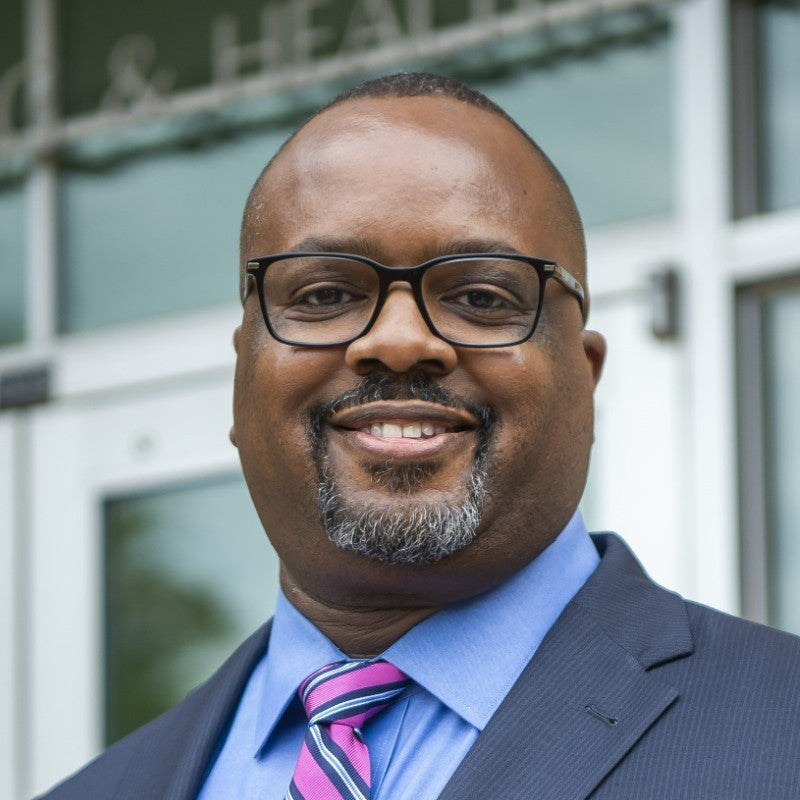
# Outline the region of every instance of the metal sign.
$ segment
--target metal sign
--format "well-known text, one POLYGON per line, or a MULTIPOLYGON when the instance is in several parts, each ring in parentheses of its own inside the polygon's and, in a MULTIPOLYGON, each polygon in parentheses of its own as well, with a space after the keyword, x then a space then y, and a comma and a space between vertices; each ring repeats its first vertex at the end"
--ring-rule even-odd
MULTIPOLYGON (((269 0, 260 8, 258 28, 247 35, 237 17, 227 12, 212 19, 208 33, 209 83, 186 88, 168 53, 159 51, 152 35, 134 32, 117 39, 106 54, 106 83, 94 110, 70 119, 58 119, 55 113, 38 114, 36 136, 26 136, 26 128, 13 120, 22 93, 46 82, 25 60, 0 75, 0 150, 46 150, 85 136, 127 125, 139 119, 156 119, 219 109, 231 103, 283 89, 297 89, 403 64, 444 58, 509 37, 521 36, 569 22, 594 21, 610 12, 647 8, 656 5, 655 0, 469 0, 459 4, 444 0, 269 0)), ((57 70, 57 58, 50 58, 51 70, 57 70)))

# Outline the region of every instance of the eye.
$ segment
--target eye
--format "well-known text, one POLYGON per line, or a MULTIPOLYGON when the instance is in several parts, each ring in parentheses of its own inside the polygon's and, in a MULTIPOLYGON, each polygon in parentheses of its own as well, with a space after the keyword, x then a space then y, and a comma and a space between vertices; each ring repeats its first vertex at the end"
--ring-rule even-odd
POLYGON ((492 310, 512 307, 510 303, 502 297, 496 292, 484 289, 471 289, 463 292, 461 295, 454 295, 451 299, 452 302, 459 302, 473 309, 492 310))
POLYGON ((294 319, 325 320, 353 313, 363 313, 363 309, 372 302, 370 292, 348 281, 318 281, 314 283, 296 286, 282 305, 283 313, 291 315, 294 319))
POLYGON ((499 313, 518 310, 519 304, 510 292, 503 288, 483 284, 485 285, 470 285, 454 287, 440 296, 439 303, 449 307, 455 312, 476 314, 499 313))
POLYGON ((323 286, 311 290, 307 290, 296 299, 295 305, 324 306, 334 306, 348 303, 356 299, 355 295, 340 287, 330 286, 323 286))

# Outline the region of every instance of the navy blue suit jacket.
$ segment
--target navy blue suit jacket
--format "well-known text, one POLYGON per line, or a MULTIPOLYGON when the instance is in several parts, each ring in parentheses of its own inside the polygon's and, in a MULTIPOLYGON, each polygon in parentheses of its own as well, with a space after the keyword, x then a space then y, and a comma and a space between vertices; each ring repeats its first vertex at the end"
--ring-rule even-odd
MULTIPOLYGON (((800 639, 687 602, 651 582, 623 543, 612 535, 593 536, 602 558, 599 568, 569 604, 441 794, 439 800, 473 800, 498 796, 508 800, 679 800, 800 800, 800 639)), ((249 638, 208 682, 194 691, 181 704, 119 742, 82 771, 44 796, 48 800, 193 800, 205 778, 218 742, 225 732, 251 670, 268 645, 269 624, 249 638)), ((520 608, 521 619, 537 610, 520 608)))

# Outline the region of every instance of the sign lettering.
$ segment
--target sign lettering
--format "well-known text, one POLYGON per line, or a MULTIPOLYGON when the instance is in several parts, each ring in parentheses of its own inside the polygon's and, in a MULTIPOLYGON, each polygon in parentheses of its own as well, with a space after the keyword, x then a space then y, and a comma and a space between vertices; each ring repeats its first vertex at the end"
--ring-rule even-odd
POLYGON ((25 61, 21 61, 5 72, 0 78, 0 137, 10 135, 15 129, 14 111, 28 77, 28 69, 25 61))
MULTIPOLYGON (((410 41, 438 30, 452 30, 474 23, 497 19, 512 12, 542 8, 551 4, 544 0, 469 0, 458 7, 458 18, 453 18, 454 8, 450 0, 268 0, 259 9, 257 29, 251 37, 242 34, 239 18, 225 12, 212 20, 209 33, 209 60, 211 85, 228 86, 249 76, 272 73, 324 61, 329 58, 382 48, 401 41, 410 41)), ((98 111, 118 111, 158 103, 176 91, 177 75, 175 69, 162 62, 153 39, 141 32, 122 37, 110 48, 107 59, 108 83, 99 100, 98 111)), ((23 60, 0 75, 0 139, 17 133, 23 126, 18 110, 31 76, 23 60)), ((602 13, 603 0, 598 0, 596 8, 587 7, 584 12, 590 16, 602 13)), ((571 6, 571 0, 552 0, 552 5, 571 6)))
POLYGON ((100 103, 100 108, 108 110, 116 110, 152 102, 169 93, 175 80, 175 74, 173 70, 163 67, 156 68, 156 46, 152 39, 142 34, 134 34, 123 38, 116 43, 109 54, 107 65, 110 78, 110 84, 100 103))

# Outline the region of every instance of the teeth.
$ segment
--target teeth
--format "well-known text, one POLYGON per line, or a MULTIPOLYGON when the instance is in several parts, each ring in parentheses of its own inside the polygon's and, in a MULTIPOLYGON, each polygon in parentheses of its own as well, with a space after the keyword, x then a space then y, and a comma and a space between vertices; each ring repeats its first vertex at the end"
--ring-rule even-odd
POLYGON ((435 425, 431 423, 425 423, 413 422, 404 424, 388 423, 374 423, 363 429, 364 431, 369 433, 374 436, 384 438, 416 438, 429 437, 446 433, 446 427, 441 425, 435 425))
POLYGON ((418 423, 410 423, 402 425, 402 434, 404 438, 420 438, 422 435, 422 426, 418 423))
POLYGON ((383 429, 382 436, 386 438, 401 438, 403 434, 403 430, 401 425, 390 423, 383 423, 383 429))

